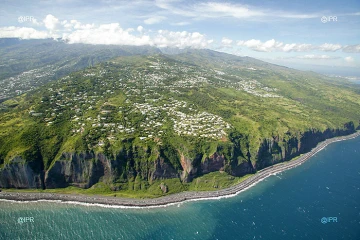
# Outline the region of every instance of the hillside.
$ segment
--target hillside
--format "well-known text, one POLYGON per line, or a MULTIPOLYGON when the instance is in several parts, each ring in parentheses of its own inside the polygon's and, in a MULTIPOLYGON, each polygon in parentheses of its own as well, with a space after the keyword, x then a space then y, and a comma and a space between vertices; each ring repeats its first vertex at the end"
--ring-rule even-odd
POLYGON ((144 55, 156 53, 160 53, 160 50, 151 47, 115 46, 102 45, 68 44, 62 41, 55 41, 51 39, 37 40, 24 40, 9 38, 0 38, 0 102, 34 89, 50 81, 58 79, 71 73, 110 59, 119 56, 144 55))
POLYGON ((360 112, 360 86, 308 72, 303 72, 271 64, 247 57, 239 57, 207 50, 189 50, 175 55, 154 54, 120 57, 95 65, 48 83, 20 96, 7 100, 0 105, 0 188, 35 188, 46 189, 71 187, 72 191, 80 191, 84 187, 90 193, 96 192, 111 193, 115 191, 126 196, 157 196, 189 189, 208 190, 226 187, 267 166, 291 159, 310 150, 320 141, 330 137, 349 134, 359 128, 360 112))

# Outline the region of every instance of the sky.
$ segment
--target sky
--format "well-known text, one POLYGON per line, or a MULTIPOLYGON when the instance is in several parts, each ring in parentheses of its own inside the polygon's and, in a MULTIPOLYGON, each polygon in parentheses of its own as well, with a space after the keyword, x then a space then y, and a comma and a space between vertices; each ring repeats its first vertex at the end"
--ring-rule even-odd
POLYGON ((51 38, 62 39, 69 43, 132 45, 149 45, 157 47, 196 48, 204 48, 233 54, 241 56, 248 56, 274 63, 306 70, 325 69, 340 69, 344 72, 348 71, 360 75, 360 0, 302 0, 232 1, 158 0, 132 0, 128 1, 118 0, 62 0, 50 1, 46 0, 32 1, 2 0, 0 10, 0 38, 11 37, 26 39, 36 39, 51 38))

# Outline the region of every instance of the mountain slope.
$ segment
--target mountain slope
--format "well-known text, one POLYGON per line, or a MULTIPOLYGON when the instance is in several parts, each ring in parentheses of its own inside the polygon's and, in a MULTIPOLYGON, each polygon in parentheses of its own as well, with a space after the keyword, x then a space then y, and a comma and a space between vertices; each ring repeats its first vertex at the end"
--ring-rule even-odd
POLYGON ((309 150, 319 142, 330 137, 352 133, 359 127, 360 113, 360 98, 357 89, 331 81, 319 75, 290 69, 249 58, 243 58, 206 50, 192 50, 178 55, 161 55, 120 57, 71 74, 27 94, 4 102, 0 119, 0 159, 2 166, 0 173, 0 186, 23 188, 55 188, 73 186, 84 188, 116 190, 133 194, 139 192, 151 196, 191 189, 215 189, 237 182, 241 177, 273 164, 291 159, 309 150))
POLYGON ((1 57, 0 62, 0 102, 4 100, 26 92, 53 80, 57 79, 70 73, 96 64, 118 56, 143 55, 156 53, 160 53, 160 50, 150 47, 117 46, 99 45, 75 44, 68 44, 64 42, 50 39, 40 40, 23 40, 11 39, 0 39, 0 53, 1 57))

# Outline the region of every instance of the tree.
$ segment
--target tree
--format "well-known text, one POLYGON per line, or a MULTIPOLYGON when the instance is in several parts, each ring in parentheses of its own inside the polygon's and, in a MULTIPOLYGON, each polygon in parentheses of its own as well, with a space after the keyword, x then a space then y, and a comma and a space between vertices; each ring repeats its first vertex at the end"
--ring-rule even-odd
POLYGON ((103 148, 105 156, 110 157, 111 157, 111 152, 110 148, 111 146, 110 142, 108 138, 105 138, 104 142, 104 146, 103 148))

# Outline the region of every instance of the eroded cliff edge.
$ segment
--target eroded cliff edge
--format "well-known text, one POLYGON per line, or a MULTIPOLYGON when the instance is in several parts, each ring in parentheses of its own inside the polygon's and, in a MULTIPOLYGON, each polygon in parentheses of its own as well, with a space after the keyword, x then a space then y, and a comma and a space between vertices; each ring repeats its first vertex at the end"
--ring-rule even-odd
POLYGON ((247 137, 240 134, 230 134, 230 141, 226 144, 218 146, 212 154, 208 155, 199 149, 199 151, 190 153, 183 149, 165 149, 169 146, 157 148, 147 148, 136 146, 132 146, 122 149, 116 153, 104 153, 84 152, 62 153, 46 170, 38 159, 24 161, 21 157, 14 158, 9 164, 5 164, 0 171, 0 188, 61 188, 72 186, 83 188, 89 188, 95 184, 101 182, 109 185, 114 191, 122 188, 121 183, 140 179, 151 184, 153 180, 178 178, 183 182, 190 182, 195 178, 211 172, 222 171, 234 176, 243 176, 280 162, 289 160, 301 154, 309 151, 320 142, 329 138, 351 134, 355 131, 354 124, 350 122, 345 124, 343 129, 310 130, 303 133, 287 133, 283 136, 276 135, 269 138, 258 139, 260 143, 258 149, 251 149, 247 137))

